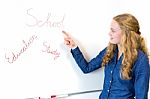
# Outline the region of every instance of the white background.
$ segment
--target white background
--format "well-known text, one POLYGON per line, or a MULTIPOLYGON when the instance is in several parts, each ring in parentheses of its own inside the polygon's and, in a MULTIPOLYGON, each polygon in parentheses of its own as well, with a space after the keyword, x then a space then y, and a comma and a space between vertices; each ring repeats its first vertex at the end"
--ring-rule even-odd
MULTIPOLYGON (((144 36, 147 42, 149 49, 150 47, 150 38, 148 35, 149 29, 150 15, 148 14, 150 7, 148 1, 149 0, 84 0, 21 0, 5 0, 0 2, 0 41, 0 93, 1 91, 0 98, 3 99, 20 99, 38 97, 49 97, 54 94, 59 94, 82 91, 89 90, 102 89, 104 75, 102 69, 97 70, 89 74, 83 74, 75 62, 70 53, 70 49, 66 47, 63 43, 63 37, 62 30, 69 32, 81 49, 87 60, 89 60, 96 56, 102 49, 106 47, 109 40, 108 34, 112 17, 118 14, 125 13, 130 13, 137 17, 140 23, 142 36, 144 36), (9 63, 5 56, 12 58, 12 53, 17 54, 25 45, 23 39, 26 43, 31 41, 32 35, 37 38, 32 39, 32 43, 28 46, 24 52, 21 52, 20 56, 12 63, 9 63), (56 59, 54 59, 55 55, 51 53, 42 52, 46 50, 46 46, 50 46, 50 51, 55 51, 60 54, 56 59), (55 24, 58 23, 60 24, 54 27, 52 24, 55 24), (48 23, 43 24, 46 20, 48 23)), ((98 99, 100 92, 92 93, 68 97, 67 99, 98 99)))

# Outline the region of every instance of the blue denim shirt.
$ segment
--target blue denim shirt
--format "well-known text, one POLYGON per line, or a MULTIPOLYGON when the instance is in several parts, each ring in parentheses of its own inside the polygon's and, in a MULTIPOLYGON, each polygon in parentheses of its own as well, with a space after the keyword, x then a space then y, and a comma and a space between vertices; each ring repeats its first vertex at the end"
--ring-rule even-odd
MULTIPOLYGON (((132 79, 128 80, 123 80, 120 76, 121 65, 123 57, 123 54, 118 60, 118 50, 117 48, 113 57, 105 67, 105 71, 104 69, 105 75, 103 87, 103 90, 99 97, 99 99, 135 99, 133 98, 140 99, 148 99, 149 81, 150 72, 150 68, 149 63, 148 56, 143 53, 142 51, 138 51, 138 55, 137 59, 134 64, 132 70, 132 79)), ((74 58, 78 65, 84 73, 88 73, 93 71, 101 67, 101 66, 102 61, 104 54, 105 56, 106 48, 99 53, 96 57, 92 59, 88 62, 85 59, 82 53, 78 47, 76 48, 71 50, 71 52, 74 58)))

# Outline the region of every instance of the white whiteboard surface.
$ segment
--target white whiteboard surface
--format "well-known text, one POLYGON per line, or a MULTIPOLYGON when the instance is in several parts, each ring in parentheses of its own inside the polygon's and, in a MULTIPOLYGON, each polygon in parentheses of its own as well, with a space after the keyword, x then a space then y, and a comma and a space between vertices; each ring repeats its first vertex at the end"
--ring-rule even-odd
MULTIPOLYGON (((89 90, 102 89, 103 81, 104 78, 103 69, 100 69, 89 74, 83 74, 81 70, 78 67, 71 55, 70 49, 66 47, 63 43, 63 35, 61 31, 64 30, 70 33, 77 43, 83 52, 87 60, 89 60, 96 56, 99 52, 101 50, 106 47, 109 39, 108 35, 110 22, 113 16, 122 13, 130 13, 136 16, 140 23, 142 35, 146 38, 148 44, 148 48, 150 48, 150 38, 148 35, 149 29, 150 15, 148 14, 150 7, 148 1, 144 0, 126 0, 122 1, 118 0, 88 0, 45 0, 5 0, 0 2, 0 14, 1 12, 0 23, 1 28, 0 31, 0 89, 1 94, 0 95, 1 99, 20 99, 36 97, 50 97, 50 95, 82 91, 89 90)), ((100 92, 99 93, 87 94, 75 96, 68 97, 67 99, 98 99, 100 92)))

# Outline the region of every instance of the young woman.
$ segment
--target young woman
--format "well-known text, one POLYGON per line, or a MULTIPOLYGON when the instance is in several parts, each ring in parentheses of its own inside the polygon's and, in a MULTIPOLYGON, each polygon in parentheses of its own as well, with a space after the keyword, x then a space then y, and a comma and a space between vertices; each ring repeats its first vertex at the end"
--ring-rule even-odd
POLYGON ((105 67, 105 76, 104 81, 103 90, 99 97, 99 99, 135 99, 133 98, 140 99, 148 99, 149 81, 150 73, 150 69, 148 55, 148 50, 145 43, 144 39, 141 35, 140 28, 138 21, 133 15, 125 13, 126 14, 121 14, 114 17, 112 20, 109 34, 110 38, 108 46, 101 51, 100 52, 97 56, 88 62, 85 59, 82 53, 79 48, 73 40, 69 34, 63 31, 65 35, 64 40, 66 45, 71 48, 71 52, 74 58, 78 65, 84 73, 88 73, 102 67, 105 67))

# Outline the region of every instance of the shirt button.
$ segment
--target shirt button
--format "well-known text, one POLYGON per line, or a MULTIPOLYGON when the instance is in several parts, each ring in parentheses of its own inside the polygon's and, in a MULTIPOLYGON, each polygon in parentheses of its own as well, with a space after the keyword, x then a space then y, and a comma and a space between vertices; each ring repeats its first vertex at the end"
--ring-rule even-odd
POLYGON ((110 82, 111 84, 111 81, 110 82))
POLYGON ((110 91, 108 90, 107 90, 108 92, 110 91))
POLYGON ((112 70, 111 73, 112 75, 112 70))

